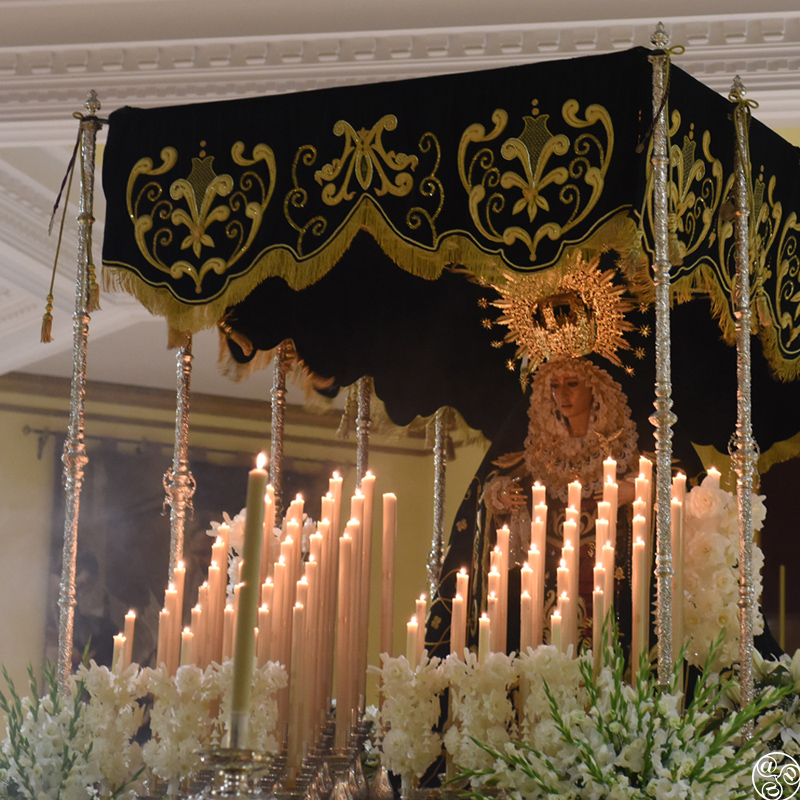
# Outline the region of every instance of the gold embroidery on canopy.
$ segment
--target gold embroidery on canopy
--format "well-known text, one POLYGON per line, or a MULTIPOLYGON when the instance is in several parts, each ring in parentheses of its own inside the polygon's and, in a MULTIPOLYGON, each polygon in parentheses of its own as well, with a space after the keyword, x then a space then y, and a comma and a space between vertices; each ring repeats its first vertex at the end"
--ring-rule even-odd
POLYGON ((578 101, 570 98, 562 107, 562 117, 569 127, 576 130, 600 127, 604 135, 586 131, 572 139, 564 133, 554 134, 549 129, 549 114, 540 114, 535 100, 531 116, 524 116, 523 129, 519 136, 504 140, 499 152, 506 161, 519 161, 523 174, 510 170, 502 171, 496 163, 495 150, 486 144, 495 140, 508 126, 508 113, 498 108, 492 115, 493 128, 489 133, 480 122, 469 126, 462 135, 458 153, 459 175, 468 194, 470 215, 479 232, 491 241, 510 245, 519 240, 528 247, 530 262, 535 262, 539 243, 546 237, 555 242, 586 218, 601 196, 614 145, 613 124, 607 109, 597 104, 587 106, 584 118, 580 118, 578 101), (551 219, 533 230, 532 225, 540 212, 551 213, 555 207, 568 216, 561 223, 551 219), (511 218, 525 214, 528 225, 510 225, 506 208, 516 196, 510 211, 511 218), (485 145, 469 155, 472 145, 485 145))
POLYGON ((305 208, 308 202, 308 193, 299 183, 297 172, 298 165, 302 162, 303 166, 312 167, 317 160, 317 151, 312 145, 304 145, 299 148, 294 157, 291 171, 293 188, 287 194, 284 200, 284 214, 290 225, 298 232, 297 251, 301 256, 305 254, 304 240, 307 233, 311 232, 313 236, 320 237, 324 234, 327 228, 327 220, 321 215, 316 215, 302 225, 294 221, 291 210, 305 208))
POLYGON ((770 298, 762 285, 756 297, 756 306, 762 327, 761 336, 765 353, 779 379, 787 381, 800 379, 800 250, 798 246, 798 236, 800 229, 797 214, 793 211, 787 218, 782 230, 777 250, 777 266, 774 296, 770 298))
POLYGON ((162 164, 157 168, 149 158, 139 159, 129 176, 126 196, 128 212, 133 223, 135 240, 141 253, 152 266, 176 280, 185 275, 192 279, 197 293, 201 292, 203 279, 211 271, 222 275, 247 252, 262 223, 264 213, 274 191, 276 167, 273 151, 263 143, 253 147, 252 159, 245 157, 245 144, 240 141, 232 145, 231 156, 235 165, 246 168, 236 179, 228 174, 218 175, 214 172, 212 155, 192 158, 192 169, 187 177, 174 179, 169 188, 170 200, 165 197, 164 188, 159 182, 150 180, 141 187, 140 178, 164 175, 172 169, 177 161, 177 151, 169 146, 161 151, 162 164), (167 264, 163 253, 172 243, 178 229, 184 226, 189 230, 180 243, 180 250, 190 250, 194 258, 194 263, 184 258, 167 264), (268 183, 255 167, 261 161, 266 169, 268 183), (201 262, 204 249, 211 249, 216 254, 201 262), (227 255, 215 255, 221 251, 227 255))
POLYGON ((441 157, 441 148, 437 138, 432 132, 426 132, 421 138, 418 145, 421 152, 426 153, 435 148, 436 157, 431 173, 419 182, 419 191, 425 197, 432 198, 438 196, 438 204, 435 210, 431 212, 420 206, 416 206, 410 209, 406 217, 406 223, 411 230, 419 230, 424 220, 428 225, 431 232, 431 238, 435 241, 437 237, 436 226, 436 220, 442 209, 444 202, 444 188, 436 173, 440 165, 441 157))
POLYGON ((383 144, 382 135, 384 131, 393 131, 397 126, 397 118, 393 115, 385 115, 369 131, 363 128, 357 131, 346 121, 340 119, 333 128, 334 135, 346 137, 341 156, 332 160, 315 173, 315 179, 322 187, 321 198, 326 205, 335 206, 344 201, 351 201, 357 193, 349 187, 353 176, 363 191, 369 190, 377 173, 380 185, 374 190, 377 196, 389 194, 399 197, 407 196, 413 186, 413 178, 407 169, 414 170, 419 162, 416 156, 386 150, 383 144), (336 182, 340 179, 342 183, 337 187, 336 182))

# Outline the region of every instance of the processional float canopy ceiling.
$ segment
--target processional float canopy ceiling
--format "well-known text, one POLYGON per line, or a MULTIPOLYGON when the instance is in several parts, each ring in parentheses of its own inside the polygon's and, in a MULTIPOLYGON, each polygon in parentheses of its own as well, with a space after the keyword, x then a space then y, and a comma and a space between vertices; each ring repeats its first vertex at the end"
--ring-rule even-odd
MULTIPOLYGON (((548 301, 534 310, 544 325, 574 313, 576 291, 563 289, 570 272, 590 264, 626 291, 630 309, 645 316, 652 296, 653 220, 650 151, 653 116, 651 51, 641 48, 614 54, 471 73, 231 101, 146 110, 125 108, 112 113, 103 171, 107 208, 103 258, 105 284, 128 290, 176 331, 191 332, 220 323, 246 348, 268 349, 291 337, 310 368, 345 385, 363 374, 381 375, 380 362, 393 361, 399 376, 383 378, 384 394, 404 393, 402 361, 413 357, 418 381, 462 363, 474 388, 477 374, 500 395, 519 382, 505 367, 518 353, 496 324, 507 308, 492 312, 492 284, 548 301), (360 338, 363 358, 341 356, 360 338)), ((696 308, 676 312, 703 326, 712 313, 719 323, 709 348, 734 339, 734 249, 732 192, 736 141, 729 102, 672 65, 668 84, 670 261, 675 300, 707 299, 696 308)), ((787 382, 800 376, 800 152, 753 119, 749 133, 751 158, 752 302, 769 373, 787 382)), ((398 421, 452 402, 467 390, 441 382, 425 402, 394 408, 398 421)), ((476 398, 460 401, 469 423, 490 433, 498 409, 475 387, 476 398)), ((625 340, 632 353, 620 375, 630 375, 643 343, 625 340)), ((647 323, 628 314, 628 330, 647 330, 647 323)), ((679 353, 682 337, 696 339, 696 330, 676 334, 679 353)), ((765 433, 774 442, 785 433, 765 433)))

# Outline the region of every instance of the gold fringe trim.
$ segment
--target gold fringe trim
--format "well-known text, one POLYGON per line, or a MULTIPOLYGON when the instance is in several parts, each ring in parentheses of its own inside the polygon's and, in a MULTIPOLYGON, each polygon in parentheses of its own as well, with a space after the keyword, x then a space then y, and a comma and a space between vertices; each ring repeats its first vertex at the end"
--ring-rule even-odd
MULTIPOLYGON (((731 313, 730 298, 718 282, 714 269, 707 264, 701 263, 691 274, 676 281, 671 288, 673 300, 679 303, 687 302, 699 296, 708 297, 711 303, 711 315, 718 322, 723 340, 730 346, 736 346, 736 325, 731 313)), ((763 354, 766 359, 775 378, 783 382, 790 382, 800 378, 800 359, 787 360, 780 351, 777 332, 772 322, 763 327, 758 325, 759 315, 754 301, 752 320, 753 334, 757 333, 762 343, 763 354)))
MULTIPOLYGON (((155 286, 145 282, 128 266, 118 262, 103 262, 103 288, 109 291, 123 291, 133 295, 153 314, 167 318, 171 327, 189 332, 195 332, 215 325, 227 308, 241 302, 267 277, 281 277, 293 289, 300 290, 318 281, 339 262, 360 230, 371 234, 388 258, 407 272, 427 280, 437 279, 447 264, 465 265, 475 274, 492 282, 498 279, 504 262, 500 252, 484 252, 466 231, 449 232, 438 238, 435 247, 429 249, 407 240, 392 227, 372 197, 364 194, 348 217, 318 250, 307 256, 299 256, 284 244, 269 248, 256 258, 249 271, 231 283, 220 296, 204 303, 190 304, 178 300, 166 286, 155 286)), ((579 249, 591 254, 610 247, 629 254, 636 244, 636 228, 625 212, 617 212, 601 225, 582 243, 566 246, 554 267, 565 269, 567 254, 579 249)), ((545 265, 532 270, 550 271, 553 267, 545 265)))

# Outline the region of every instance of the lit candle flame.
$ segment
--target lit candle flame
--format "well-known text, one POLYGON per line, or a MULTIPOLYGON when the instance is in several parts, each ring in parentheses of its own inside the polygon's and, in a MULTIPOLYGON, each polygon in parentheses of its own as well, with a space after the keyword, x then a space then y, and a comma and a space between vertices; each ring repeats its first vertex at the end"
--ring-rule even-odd
POLYGON ((257 469, 262 470, 264 469, 267 463, 267 456, 266 452, 261 451, 258 455, 256 461, 256 465, 257 469))

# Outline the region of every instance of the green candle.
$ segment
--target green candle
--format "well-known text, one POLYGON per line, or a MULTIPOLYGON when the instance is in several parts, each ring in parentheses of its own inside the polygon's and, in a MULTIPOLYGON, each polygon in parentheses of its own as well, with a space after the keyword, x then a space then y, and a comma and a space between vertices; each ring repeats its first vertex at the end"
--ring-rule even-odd
POLYGON ((260 561, 263 534, 264 502, 268 475, 265 468, 266 454, 260 453, 256 468, 249 472, 246 511, 246 517, 241 570, 242 586, 240 590, 233 669, 232 706, 230 744, 233 749, 246 749, 248 745, 248 726, 251 698, 253 665, 255 653, 255 641, 254 630, 257 624, 257 610, 259 597, 260 561))

